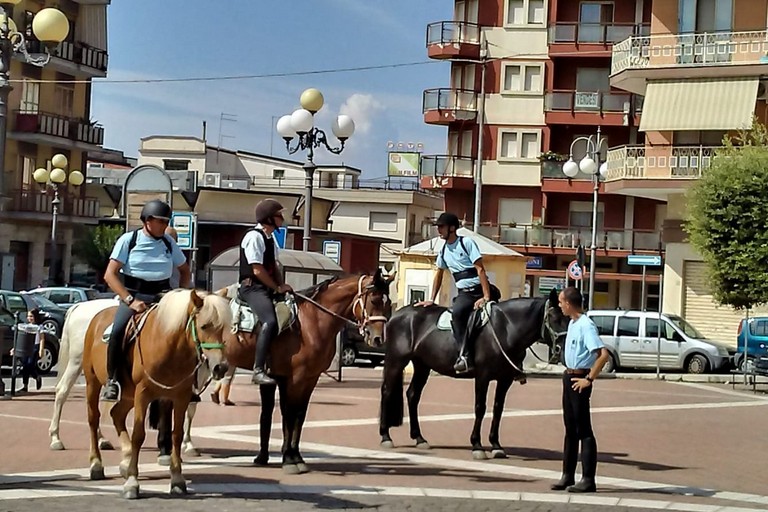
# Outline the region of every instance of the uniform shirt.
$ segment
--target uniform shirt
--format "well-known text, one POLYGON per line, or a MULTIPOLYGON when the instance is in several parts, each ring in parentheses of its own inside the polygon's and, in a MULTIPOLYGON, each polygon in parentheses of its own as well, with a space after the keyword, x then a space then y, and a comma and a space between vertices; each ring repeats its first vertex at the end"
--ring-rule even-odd
MULTIPOLYGON (((482 257, 479 249, 475 241, 469 237, 463 237, 462 242, 457 238, 452 244, 445 243, 445 249, 440 251, 437 256, 436 264, 439 269, 448 269, 452 274, 474 268, 474 263, 482 257)), ((471 277, 473 278, 462 279, 456 282, 457 289, 466 289, 475 287, 480 285, 480 281, 479 277, 471 277)))
MULTIPOLYGON (((264 237, 258 232, 251 230, 244 237, 241 243, 241 247, 243 248, 248 264, 264 264, 264 255, 266 248, 264 237)), ((262 230, 265 235, 269 238, 274 238, 272 234, 268 234, 262 225, 260 223, 255 226, 255 230, 262 230)), ((274 250, 275 261, 277 262, 279 249, 275 239, 274 250)))
POLYGON ((186 262, 186 258, 177 244, 171 237, 164 235, 170 243, 172 250, 169 254, 165 243, 160 239, 156 239, 139 230, 135 244, 129 255, 129 246, 133 232, 128 232, 122 235, 115 244, 110 258, 124 264, 121 270, 123 274, 147 281, 159 281, 170 279, 174 267, 178 267, 186 262))
POLYGON ((595 362, 598 356, 597 351, 605 346, 599 336, 596 326, 586 314, 582 314, 577 320, 571 320, 569 324, 566 337, 565 354, 565 364, 567 368, 574 369, 591 369, 595 362))

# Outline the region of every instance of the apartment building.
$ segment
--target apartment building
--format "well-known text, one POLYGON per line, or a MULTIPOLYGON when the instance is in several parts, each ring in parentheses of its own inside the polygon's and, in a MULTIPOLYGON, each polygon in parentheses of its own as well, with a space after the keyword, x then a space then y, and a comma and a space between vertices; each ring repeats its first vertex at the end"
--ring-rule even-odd
MULTIPOLYGON (((91 80, 95 77, 105 77, 108 63, 107 44, 107 9, 110 0, 66 1, 40 0, 25 0, 14 6, 4 5, 15 25, 25 35, 27 52, 43 53, 43 45, 32 35, 31 24, 35 13, 46 7, 56 7, 66 15, 70 24, 69 36, 59 46, 48 64, 41 68, 23 62, 15 56, 11 59, 10 76, 13 81, 8 104, 4 186, 0 193, 0 255, 2 259, 2 288, 21 289, 38 285, 46 279, 51 262, 50 246, 53 192, 42 193, 32 176, 35 169, 48 166, 53 155, 60 153, 68 158, 68 171, 85 170, 88 152, 101 150, 105 130, 93 120, 91 114, 91 80)), ((98 201, 85 195, 85 187, 71 187, 65 183, 59 187, 60 199, 57 233, 58 260, 64 280, 69 280, 74 225, 96 223, 99 211, 98 201)))
MULTIPOLYGON (((425 91, 423 105, 425 123, 448 126, 447 150, 445 155, 423 155, 421 186, 445 192, 446 204, 487 236, 529 257, 527 280, 533 295, 546 294, 552 286, 563 285, 566 266, 574 257, 578 246, 590 247, 593 204, 591 176, 582 174, 568 180, 561 168, 571 151, 576 162, 585 156, 588 148, 584 138, 596 135, 598 126, 605 141, 599 151, 604 162, 609 147, 641 143, 644 135, 638 129, 643 104, 642 95, 613 87, 610 78, 613 45, 631 37, 649 33, 652 9, 650 0, 581 1, 551 0, 505 0, 501 2, 456 1, 453 20, 431 23, 427 28, 427 52, 430 58, 451 60, 450 87, 425 91), (476 195, 478 164, 482 164, 481 194, 476 195), (474 219, 475 201, 479 200, 479 219, 474 219)), ((643 302, 641 269, 628 266, 626 255, 639 253, 664 254, 660 225, 667 212, 665 199, 612 193, 601 183, 599 191, 595 307, 657 308, 659 273, 649 273, 643 302)))

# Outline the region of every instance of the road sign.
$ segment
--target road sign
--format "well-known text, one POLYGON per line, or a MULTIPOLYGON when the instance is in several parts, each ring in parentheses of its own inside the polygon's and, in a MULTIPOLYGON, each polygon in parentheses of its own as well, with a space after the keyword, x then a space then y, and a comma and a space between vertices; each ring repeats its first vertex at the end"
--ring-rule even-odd
POLYGON ((189 250, 194 249, 194 232, 196 228, 196 215, 192 212, 174 212, 172 215, 171 226, 176 229, 178 237, 177 243, 180 249, 185 250, 189 250))
POLYGON ((323 243, 323 254, 327 257, 333 260, 335 263, 340 264, 341 241, 325 240, 323 243))
POLYGON ((631 265, 650 266, 661 266, 662 260, 661 256, 657 255, 629 255, 627 258, 627 264, 631 265))
POLYGON ((581 267, 579 264, 578 260, 574 260, 569 263, 567 268, 568 278, 572 279, 577 281, 583 279, 583 272, 581 267))
POLYGON ((273 233, 273 237, 274 237, 278 247, 284 250, 287 236, 287 227, 278 227, 273 233))

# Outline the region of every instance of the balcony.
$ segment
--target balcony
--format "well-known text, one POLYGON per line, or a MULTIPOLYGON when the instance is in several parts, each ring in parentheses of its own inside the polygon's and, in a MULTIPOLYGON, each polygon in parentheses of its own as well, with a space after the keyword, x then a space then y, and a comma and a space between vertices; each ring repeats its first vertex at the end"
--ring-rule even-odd
POLYGON ((768 74, 768 30, 747 32, 729 32, 636 36, 630 37, 612 47, 611 86, 637 94, 644 94, 646 80, 677 80, 690 78, 757 77, 768 74))
POLYGON ((556 90, 547 92, 545 98, 546 124, 584 124, 593 125, 598 122, 605 125, 613 125, 620 126, 624 125, 624 115, 631 113, 632 101, 632 94, 617 92, 593 92, 569 90, 556 90))
POLYGON ((104 134, 104 127, 53 113, 17 111, 16 118, 15 131, 11 134, 11 138, 28 142, 57 145, 86 151, 98 149, 103 144, 104 134), (64 144, 64 140, 71 141, 64 144))
MULTIPOLYGON (((104 50, 95 48, 81 42, 64 41, 60 43, 47 66, 69 74, 84 74, 94 77, 105 77, 108 66, 108 53, 104 50)), ((28 52, 45 53, 45 47, 39 40, 26 40, 28 52)))
MULTIPOLYGON (((542 249, 556 253, 571 254, 580 245, 587 247, 591 242, 592 231, 590 227, 556 226, 501 224, 480 225, 479 233, 499 243, 525 249, 542 249)), ((598 229, 597 236, 597 249, 604 251, 616 251, 629 253, 642 252, 657 252, 664 249, 660 231, 654 230, 624 229, 619 228, 615 229, 598 229)))
POLYGON ((429 124, 446 125, 458 121, 470 121, 476 119, 477 115, 477 92, 468 90, 445 88, 425 90, 423 94, 423 111, 425 123, 429 124))
POLYGON ((642 36, 650 33, 650 24, 618 23, 583 23, 576 21, 560 21, 549 26, 549 56, 572 56, 577 52, 579 57, 588 56, 610 56, 610 46, 632 36, 642 36))
MULTIPOLYGON (((53 209, 52 204, 53 196, 36 191, 26 190, 16 190, 13 194, 10 212, 30 214, 45 214, 46 219, 50 219, 53 209)), ((94 198, 83 198, 67 197, 66 194, 60 194, 59 215, 63 216, 95 219, 99 217, 100 213, 100 205, 98 199, 94 198)))
POLYGON ((472 59, 480 59, 480 27, 474 23, 458 21, 445 21, 428 24, 426 44, 429 58, 438 59, 451 59, 455 58, 472 59))
POLYGON ((420 179, 422 188, 429 189, 439 189, 450 188, 468 190, 474 190, 474 180, 473 180, 475 164, 475 159, 470 157, 455 156, 449 155, 423 155, 421 158, 421 174, 420 179))

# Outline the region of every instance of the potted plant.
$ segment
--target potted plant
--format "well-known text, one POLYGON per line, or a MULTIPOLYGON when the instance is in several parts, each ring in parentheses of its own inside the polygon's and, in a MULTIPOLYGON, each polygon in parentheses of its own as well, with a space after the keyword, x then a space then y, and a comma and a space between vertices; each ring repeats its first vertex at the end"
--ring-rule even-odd
POLYGON ((542 176, 547 177, 563 177, 562 168, 562 163, 568 160, 569 156, 552 151, 545 151, 539 157, 539 159, 542 163, 542 176))
POLYGON ((541 218, 536 217, 532 219, 532 222, 527 231, 527 241, 528 245, 541 245, 543 238, 543 226, 541 218))

